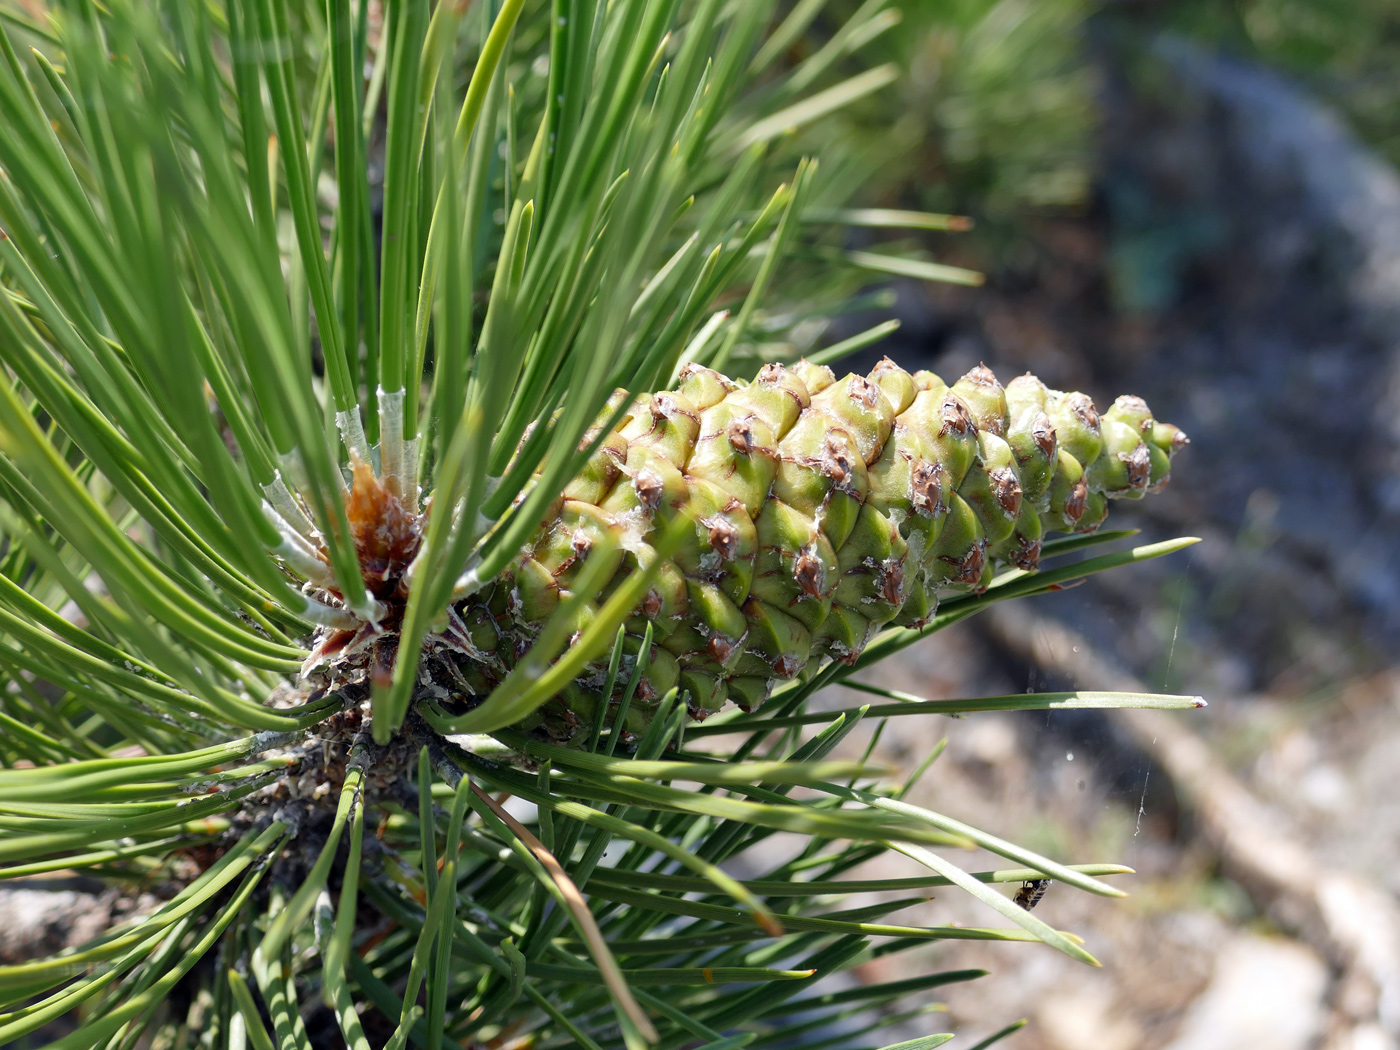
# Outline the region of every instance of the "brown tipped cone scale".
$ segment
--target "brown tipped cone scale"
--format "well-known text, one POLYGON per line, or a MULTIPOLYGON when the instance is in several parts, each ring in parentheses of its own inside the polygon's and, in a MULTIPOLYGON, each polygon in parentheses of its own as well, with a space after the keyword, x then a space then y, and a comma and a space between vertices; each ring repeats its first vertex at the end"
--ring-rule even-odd
MULTIPOLYGON (((886 625, 920 626, 934 613, 940 597, 985 588, 997 563, 1035 571, 1045 533, 1094 531, 1103 522, 1109 499, 1137 499, 1167 483, 1171 457, 1188 442, 1179 428, 1155 420, 1141 398, 1123 396, 1101 418, 1086 395, 1053 391, 1029 374, 1004 387, 980 365, 950 386, 931 372, 908 373, 886 359, 868 375, 837 378, 826 366, 768 364, 747 384, 694 364, 682 371, 676 390, 636 397, 611 432, 589 434, 597 448, 513 565, 491 588, 452 607, 446 633, 435 637, 419 678, 435 699, 458 709, 475 705, 507 674, 597 557, 609 583, 581 604, 580 629, 629 573, 656 566, 654 582, 627 622, 626 671, 635 666, 648 625, 653 639, 626 725, 633 732, 646 727, 659 699, 674 687, 683 692, 691 716, 701 720, 731 700, 749 710, 763 703, 775 683, 795 677, 813 660, 853 661, 886 625), (679 550, 659 564, 653 540, 681 514, 694 522, 679 550)), ((567 740, 600 714, 603 671, 595 667, 522 723, 567 740)), ((326 632, 310 662, 335 677, 377 659, 344 632, 326 632)), ((370 499, 360 490, 374 480, 361 468, 351 504, 398 506, 393 497, 370 499)), ((611 420, 622 403, 618 394, 605 414, 611 420)))

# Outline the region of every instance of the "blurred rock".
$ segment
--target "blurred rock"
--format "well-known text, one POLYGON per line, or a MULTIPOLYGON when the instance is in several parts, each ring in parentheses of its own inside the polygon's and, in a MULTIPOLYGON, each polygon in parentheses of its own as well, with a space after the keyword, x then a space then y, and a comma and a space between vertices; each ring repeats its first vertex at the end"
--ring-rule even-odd
POLYGON ((1083 1050, 1089 1046, 1097 1050, 1135 1050, 1142 1046, 1142 1031, 1134 1021, 1124 1016, 1100 987, 1073 993, 1047 997, 1037 1014, 1036 1020, 1042 1026, 1045 1037, 1056 1050, 1083 1050))
POLYGON ((1325 1017, 1324 997, 1328 980, 1328 969, 1320 957, 1296 942, 1237 933, 1217 954, 1213 981, 1191 1007, 1168 1050, 1240 1050, 1257 1047, 1272 1050, 1307 1050, 1321 1033, 1325 1017))
POLYGON ((19 887, 0 890, 0 930, 5 932, 0 939, 0 964, 19 965, 89 941, 103 932, 111 921, 116 894, 112 893, 97 895, 72 889, 19 887))
POLYGON ((1340 118, 1283 75, 1204 50, 1178 37, 1163 37, 1152 48, 1167 82, 1157 99, 1129 90, 1108 93, 1106 193, 1115 219, 1114 245, 1177 241, 1185 228, 1211 228, 1164 264, 1172 291, 1146 353, 1124 378, 1192 436, 1193 454, 1178 473, 1193 512, 1213 518, 1270 553, 1254 565, 1253 599, 1289 583, 1269 576, 1296 572, 1313 598, 1314 616, 1338 585, 1345 602, 1364 609, 1374 638, 1394 641, 1400 631, 1400 397, 1400 175, 1356 138, 1340 118))
POLYGON ((1365 1025, 1343 1031, 1326 1043, 1323 1050, 1396 1050, 1397 1044, 1379 1025, 1365 1025))

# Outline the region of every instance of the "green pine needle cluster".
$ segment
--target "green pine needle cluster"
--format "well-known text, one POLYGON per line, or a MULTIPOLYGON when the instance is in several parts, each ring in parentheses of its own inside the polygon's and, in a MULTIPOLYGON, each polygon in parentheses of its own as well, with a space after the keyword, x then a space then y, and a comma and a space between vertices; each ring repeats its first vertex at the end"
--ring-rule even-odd
MULTIPOLYGON (((442 733, 419 713, 421 654, 447 629, 451 605, 502 576, 593 450, 588 436, 615 393, 666 389, 687 362, 744 374, 812 349, 831 317, 854 306, 873 272, 976 283, 976 275, 912 254, 848 250, 846 226, 948 228, 949 218, 853 207, 868 170, 842 123, 846 108, 895 82, 896 67, 864 65, 865 46, 896 23, 876 1, 835 23, 818 0, 481 0, 65 2, 0 9, 0 890, 75 871, 131 891, 164 890, 90 943, 0 966, 0 1044, 76 1047, 702 1047, 879 1045, 879 1027, 928 1012, 927 992, 980 973, 938 973, 833 992, 823 976, 941 938, 1039 941, 1092 964, 1078 937, 1050 927, 996 886, 1040 877, 1108 897, 1117 865, 1064 865, 902 799, 919 775, 894 785, 868 759, 887 719, 935 712, 1113 706, 1193 707, 1195 698, 1070 692, 933 703, 856 683, 863 668, 984 607, 1179 549, 1188 539, 1083 558, 1120 531, 1046 542, 1044 572, 1009 571, 940 607, 923 629, 887 629, 853 663, 814 664, 753 713, 731 709, 693 726, 682 693, 664 695, 639 739, 621 729, 646 667, 625 649, 622 623, 650 578, 644 568, 583 627, 560 611, 478 710, 491 736, 442 733), (552 670, 593 660, 619 708, 573 747, 506 727, 549 699, 552 670), (395 653, 354 683, 302 678, 314 640, 394 619, 395 653), (984 902, 1002 925, 915 927, 885 921, 915 894, 950 884, 984 902), (892 850, 929 869, 921 879, 855 880, 848 872, 892 850), (808 712, 808 698, 836 681, 879 695, 881 701, 842 712, 808 712), (1008 870, 968 873, 937 849, 978 846, 1008 860, 1008 870), (808 838, 798 858, 765 864, 764 842, 777 831, 808 838), (878 727, 862 760, 833 757, 861 721, 878 727), (844 908, 844 894, 890 892, 873 908, 844 908), (729 870, 740 854, 765 877, 741 882, 729 870), (409 557, 392 514, 417 522, 409 557)), ((884 324, 811 356, 834 361, 889 332, 884 324)), ((952 1037, 932 1034, 899 1047, 922 1050, 952 1037)))

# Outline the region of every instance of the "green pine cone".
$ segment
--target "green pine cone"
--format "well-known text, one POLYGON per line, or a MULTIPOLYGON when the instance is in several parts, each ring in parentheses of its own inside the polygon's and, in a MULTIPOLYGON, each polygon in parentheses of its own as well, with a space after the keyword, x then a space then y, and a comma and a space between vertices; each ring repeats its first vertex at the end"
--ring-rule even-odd
MULTIPOLYGON (((610 582, 584 606, 573 629, 582 629, 627 575, 656 564, 658 533, 683 513, 694 522, 627 623, 627 673, 635 664, 648 624, 654 639, 626 727, 639 732, 670 688, 684 690, 691 716, 700 720, 732 700, 747 710, 762 704, 775 682, 794 678, 813 660, 854 661, 877 632, 889 624, 922 626, 942 596, 985 588, 997 563, 1036 570, 1044 534, 1057 531, 1092 532, 1102 523, 1109 499, 1136 498, 1167 483, 1171 456, 1187 442, 1181 430, 1155 421, 1141 398, 1121 397, 1101 420, 1085 394, 1053 392, 1029 374, 1003 388, 988 369, 978 366, 950 387, 929 371, 911 375, 885 359, 868 375, 837 379, 825 365, 765 366, 751 383, 735 382, 705 367, 688 366, 676 390, 637 397, 617 428, 606 435, 512 569, 490 589, 453 607, 448 637, 422 675, 436 699, 469 705, 502 679, 597 556, 610 582)), ((526 721, 562 739, 593 723, 605 675, 597 666, 526 721)), ((620 393, 604 413, 610 419, 622 404, 620 393)))

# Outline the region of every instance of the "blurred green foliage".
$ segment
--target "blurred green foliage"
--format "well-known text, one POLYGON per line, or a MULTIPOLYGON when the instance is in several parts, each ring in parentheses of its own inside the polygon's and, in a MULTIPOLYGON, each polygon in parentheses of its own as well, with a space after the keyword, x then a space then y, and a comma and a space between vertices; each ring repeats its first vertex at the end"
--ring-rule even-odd
MULTIPOLYGON (((899 0, 892 4, 869 0, 863 5, 832 5, 831 25, 848 24, 854 15, 879 7, 893 23, 866 43, 867 59, 897 61, 909 74, 898 83, 896 105, 890 109, 888 94, 846 115, 865 129, 869 144, 858 160, 867 176, 867 189, 889 202, 976 216, 985 232, 1023 236, 1027 214, 1078 208, 1085 203, 1091 186, 1096 80, 1085 53, 1084 25, 1094 6, 1089 0, 899 0), (878 172, 872 186, 868 180, 872 163, 878 172)), ((818 22, 800 48, 821 47, 824 27, 818 22)))
POLYGON ((922 119, 948 184, 924 177, 918 181, 924 203, 976 208, 994 219, 1008 219, 1028 209, 1075 207, 1083 202, 1089 190, 1095 78, 1083 55, 1083 26, 1091 5, 1084 0, 966 0, 945 4, 906 0, 910 31, 900 38, 909 44, 910 83, 905 101, 908 111, 922 119))
MULTIPOLYGON (((1088 203, 1094 184, 1097 75, 1088 53, 1089 20, 1105 16, 1148 36, 1167 30, 1271 67, 1305 82, 1319 97, 1338 108, 1362 137, 1394 162, 1400 162, 1400 77, 1400 0, 1172 0, 1109 6, 1093 0, 868 0, 848 0, 831 8, 831 25, 840 25, 856 13, 897 12, 900 22, 861 44, 868 60, 896 60, 907 70, 893 110, 886 95, 844 115, 865 135, 866 148, 851 157, 852 169, 879 169, 864 191, 907 206, 973 215, 980 222, 976 241, 991 252, 990 265, 1015 263, 1007 250, 1026 246, 1037 216, 1076 211, 1088 203)), ((793 54, 825 43, 819 21, 793 54)))
POLYGON ((1394 162, 1400 162, 1400 82, 1395 71, 1400 61, 1400 1, 1387 0, 1187 0, 1155 5, 1142 14, 1153 26, 1177 31, 1203 45, 1213 45, 1303 79, 1324 99, 1339 108, 1362 136, 1394 162))

